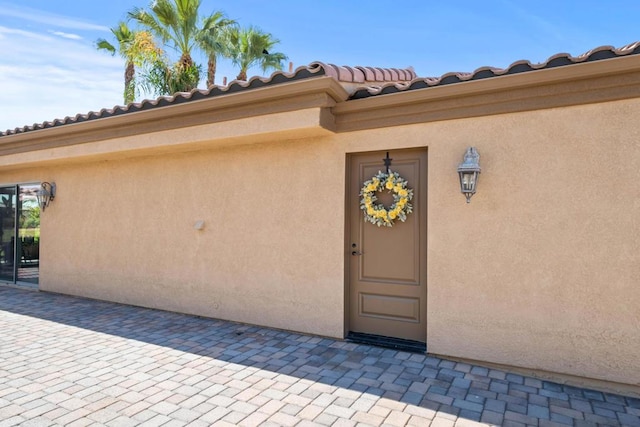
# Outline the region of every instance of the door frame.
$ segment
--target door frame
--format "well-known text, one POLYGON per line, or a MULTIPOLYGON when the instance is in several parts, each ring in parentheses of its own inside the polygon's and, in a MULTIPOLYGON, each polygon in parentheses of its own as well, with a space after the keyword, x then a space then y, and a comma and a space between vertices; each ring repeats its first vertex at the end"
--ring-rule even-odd
MULTIPOLYGON (((38 290, 40 282, 40 253, 38 261, 38 270, 36 282, 22 280, 18 277, 21 261, 21 249, 18 242, 20 226, 19 220, 22 209, 22 203, 19 199, 21 194, 20 191, 22 187, 31 187, 35 186, 40 187, 41 181, 21 181, 19 182, 0 183, 0 187, 7 188, 15 188, 16 192, 16 203, 14 217, 13 248, 13 280, 0 279, 0 286, 17 287, 23 289, 27 289, 38 290)), ((39 241, 41 240, 42 232, 40 224, 40 232, 39 241)))
POLYGON ((425 345, 428 341, 428 249, 428 221, 429 215, 428 206, 428 181, 429 155, 427 146, 421 146, 417 147, 409 147, 381 149, 357 152, 348 152, 345 156, 345 196, 344 219, 345 223, 343 240, 344 262, 344 278, 343 305, 344 303, 343 337, 346 338, 350 331, 350 315, 351 307, 350 294, 351 284, 350 269, 352 260, 350 243, 351 239, 351 231, 350 208, 353 197, 358 197, 360 196, 350 194, 350 183, 352 170, 351 163, 352 156, 364 155, 370 153, 391 151, 412 150, 424 150, 427 154, 425 184, 427 186, 426 190, 425 211, 425 222, 423 225, 425 228, 425 244, 426 250, 424 255, 425 259, 427 281, 425 285, 425 296, 424 294, 426 308, 425 331, 425 345))

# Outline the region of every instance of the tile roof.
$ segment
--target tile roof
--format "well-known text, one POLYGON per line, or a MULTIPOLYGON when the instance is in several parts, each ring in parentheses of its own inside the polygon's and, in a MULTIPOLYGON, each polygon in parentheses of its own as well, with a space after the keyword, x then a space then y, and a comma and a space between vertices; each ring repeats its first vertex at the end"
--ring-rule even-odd
POLYGON ((61 119, 8 130, 0 133, 0 137, 81 122, 120 115, 155 108, 178 104, 190 101, 229 94, 309 78, 323 76, 330 76, 343 83, 365 84, 370 83, 409 82, 417 77, 413 68, 402 69, 390 68, 337 66, 320 62, 314 62, 309 65, 297 68, 293 73, 275 72, 269 77, 253 77, 248 81, 233 80, 228 86, 214 86, 206 90, 196 89, 190 92, 180 92, 170 96, 163 96, 153 100, 145 100, 124 106, 116 106, 111 109, 102 109, 97 112, 91 112, 61 119))
POLYGON ((78 114, 73 117, 68 116, 64 118, 8 130, 0 133, 0 137, 82 122, 158 108, 211 97, 220 96, 277 84, 324 75, 324 69, 320 67, 300 67, 292 73, 276 72, 267 78, 261 77, 253 77, 247 81, 234 80, 227 86, 213 86, 207 90, 195 89, 190 92, 179 92, 171 96, 162 96, 156 99, 132 103, 125 106, 116 106, 110 109, 102 109, 96 113, 92 111, 86 114, 78 114))
POLYGON ((340 82, 365 84, 369 83, 388 82, 406 82, 414 80, 417 76, 413 68, 411 67, 404 69, 370 67, 358 66, 354 67, 344 66, 337 66, 333 64, 327 64, 320 62, 314 62, 308 67, 322 67, 327 75, 335 78, 340 82))
POLYGON ((447 73, 439 77, 418 78, 411 67, 404 69, 367 67, 359 66, 353 67, 314 62, 307 66, 297 68, 293 73, 277 72, 268 77, 254 77, 247 81, 233 81, 227 86, 214 86, 206 90, 196 89, 190 92, 182 92, 152 100, 145 100, 125 106, 116 106, 112 108, 75 116, 8 130, 0 133, 0 137, 77 123, 173 105, 201 99, 220 96, 299 80, 324 76, 329 76, 347 85, 358 85, 357 89, 351 91, 350 99, 359 99, 388 94, 508 75, 625 56, 640 54, 640 41, 623 47, 602 46, 576 57, 563 53, 554 55, 543 63, 533 64, 525 60, 515 62, 505 69, 482 67, 471 73, 447 73))
POLYGON ((526 60, 516 61, 505 69, 490 67, 481 67, 470 73, 453 72, 447 73, 439 77, 418 78, 409 83, 388 83, 378 86, 361 87, 351 95, 350 99, 359 99, 386 94, 396 93, 410 90, 421 89, 495 77, 577 64, 631 55, 640 54, 640 41, 618 48, 607 46, 601 46, 576 57, 574 57, 567 53, 560 53, 552 56, 542 63, 534 64, 526 60))

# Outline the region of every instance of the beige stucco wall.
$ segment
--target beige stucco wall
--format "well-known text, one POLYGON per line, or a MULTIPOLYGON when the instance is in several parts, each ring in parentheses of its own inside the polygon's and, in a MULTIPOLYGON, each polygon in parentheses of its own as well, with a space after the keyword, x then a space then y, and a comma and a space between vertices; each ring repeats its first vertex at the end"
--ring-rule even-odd
POLYGON ((640 189, 636 179, 640 165, 640 122, 629 119, 640 110, 640 100, 631 100, 426 124, 341 135, 349 150, 382 149, 405 146, 426 145, 429 151, 428 244, 428 352, 640 385, 640 308, 639 230, 640 189), (477 193, 468 206, 459 192, 456 168, 467 145, 479 148, 483 170, 477 193))
POLYGON ((640 122, 629 119, 640 107, 638 99, 555 109, 438 122, 280 141, 276 138, 256 144, 218 147, 214 144, 200 151, 151 155, 68 164, 0 173, 0 182, 56 180, 58 197, 42 217, 42 289, 342 338, 344 323, 344 255, 345 155, 354 152, 428 146, 428 350, 433 353, 639 385, 640 313, 638 214, 640 194, 635 178, 640 167, 640 122), (456 168, 466 147, 477 146, 483 169, 477 194, 468 206, 459 192, 456 168), (203 231, 193 229, 197 220, 206 221, 203 231))
POLYGON ((2 176, 3 180, 45 179, 57 182, 58 193, 55 200, 42 216, 42 244, 41 289, 301 331, 320 335, 342 336, 343 296, 344 263, 342 249, 344 222, 342 209, 319 208, 318 204, 336 197, 335 189, 344 187, 344 155, 329 141, 307 140, 228 148, 190 153, 98 162, 18 172, 2 176), (204 230, 198 231, 193 225, 200 220, 205 222, 204 230))

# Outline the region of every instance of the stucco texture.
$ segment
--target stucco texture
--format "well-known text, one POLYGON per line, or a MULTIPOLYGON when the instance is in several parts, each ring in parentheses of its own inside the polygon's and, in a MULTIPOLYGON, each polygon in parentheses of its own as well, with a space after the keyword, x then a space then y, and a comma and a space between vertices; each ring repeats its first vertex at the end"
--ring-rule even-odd
POLYGON ((236 146, 198 146, 199 151, 163 153, 139 151, 132 157, 55 163, 35 169, 17 169, 0 173, 0 182, 56 181, 58 196, 42 217, 41 289, 342 338, 345 318, 345 168, 347 154, 367 151, 428 147, 427 348, 432 353, 549 371, 640 386, 638 359, 640 348, 640 274, 638 267, 640 189, 635 178, 640 168, 640 122, 631 119, 640 108, 638 99, 340 133, 310 138, 279 140, 276 135, 253 145, 249 139, 236 146), (477 193, 468 205, 460 193, 456 169, 467 146, 476 146, 481 155, 482 172, 477 193), (203 230, 193 228, 197 220, 206 222, 203 230))
POLYGON ((343 296, 343 210, 326 207, 323 202, 334 197, 333 190, 344 186, 344 157, 329 144, 312 141, 288 142, 112 161, 58 167, 42 176, 57 182, 58 194, 52 206, 43 215, 41 289, 139 305, 332 336, 342 336, 343 296), (196 221, 205 221, 204 230, 194 229, 196 221))
POLYGON ((428 244, 428 352, 640 385, 638 358, 640 351, 640 271, 638 267, 640 190, 636 177, 640 167, 640 123, 631 119, 640 107, 640 102, 633 100, 448 121, 361 133, 346 136, 350 150, 377 149, 423 144, 429 149, 428 244), (482 170, 476 194, 468 206, 460 193, 456 168, 467 146, 475 146, 480 153, 482 170))

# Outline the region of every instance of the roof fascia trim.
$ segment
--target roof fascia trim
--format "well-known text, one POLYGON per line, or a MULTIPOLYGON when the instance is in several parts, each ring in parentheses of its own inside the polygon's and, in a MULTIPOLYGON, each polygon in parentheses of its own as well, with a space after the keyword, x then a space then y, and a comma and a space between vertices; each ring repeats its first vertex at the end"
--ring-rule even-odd
POLYGON ((516 89, 575 80, 579 80, 640 71, 640 55, 627 56, 598 61, 569 65, 561 67, 544 69, 483 79, 411 90, 407 90, 389 94, 381 94, 361 99, 356 99, 337 104, 332 110, 336 116, 352 113, 357 113, 386 108, 391 108, 423 102, 516 89))
MULTIPOLYGON (((102 118, 16 134, 7 135, 0 137, 0 149, 5 145, 10 145, 48 138, 62 138, 68 135, 84 134, 122 126, 130 126, 150 121, 154 121, 197 113, 211 112, 234 109, 241 110, 245 107, 249 109, 257 103, 267 103, 271 101, 280 101, 284 99, 316 94, 327 94, 334 102, 330 105, 317 105, 321 107, 331 107, 337 103, 347 100, 349 96, 348 92, 332 77, 324 76, 315 78, 295 81, 197 100, 102 118)), ((246 116, 256 115, 252 113, 246 116)))

